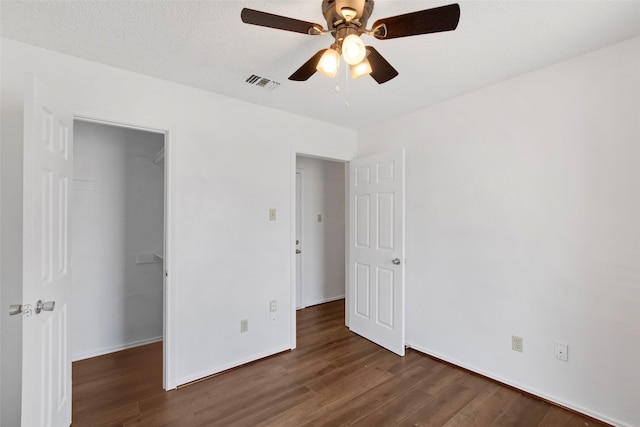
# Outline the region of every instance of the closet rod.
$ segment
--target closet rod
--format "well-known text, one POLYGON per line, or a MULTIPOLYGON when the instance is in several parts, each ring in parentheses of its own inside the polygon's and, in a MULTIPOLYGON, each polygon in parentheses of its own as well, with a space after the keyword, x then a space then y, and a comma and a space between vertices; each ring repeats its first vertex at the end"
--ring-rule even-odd
POLYGON ((160 163, 164 158, 164 147, 163 147, 154 155, 153 159, 153 163, 156 164, 160 163))

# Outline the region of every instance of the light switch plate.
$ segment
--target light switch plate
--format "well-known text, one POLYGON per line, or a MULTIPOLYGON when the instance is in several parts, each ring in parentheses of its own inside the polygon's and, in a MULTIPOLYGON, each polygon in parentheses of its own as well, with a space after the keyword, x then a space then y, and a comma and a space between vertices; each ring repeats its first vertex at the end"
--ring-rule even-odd
POLYGON ((276 210, 275 208, 271 208, 270 210, 269 208, 269 220, 272 221, 276 221, 276 210))

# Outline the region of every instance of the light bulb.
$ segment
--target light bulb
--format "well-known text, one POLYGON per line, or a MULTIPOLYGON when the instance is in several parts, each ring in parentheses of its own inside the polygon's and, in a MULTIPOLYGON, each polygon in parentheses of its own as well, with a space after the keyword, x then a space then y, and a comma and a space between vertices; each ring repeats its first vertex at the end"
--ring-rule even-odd
POLYGON ((350 65, 354 65, 359 63, 365 58, 366 54, 366 50, 364 45, 360 37, 356 34, 350 34, 344 38, 342 45, 342 52, 346 63, 350 65))
POLYGON ((372 68, 368 60, 365 58, 358 64, 350 66, 350 70, 352 79, 356 79, 369 74, 372 72, 372 68))
POLYGON ((321 58, 316 67, 316 70, 327 77, 334 78, 337 73, 339 65, 340 55, 337 50, 330 48, 323 53, 321 58))

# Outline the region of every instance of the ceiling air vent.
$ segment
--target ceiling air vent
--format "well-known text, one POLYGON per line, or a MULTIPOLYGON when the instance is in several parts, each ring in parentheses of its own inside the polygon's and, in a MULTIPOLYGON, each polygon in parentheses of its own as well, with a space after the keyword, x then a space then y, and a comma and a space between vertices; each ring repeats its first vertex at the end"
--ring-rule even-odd
POLYGON ((245 82, 253 86, 267 90, 271 91, 275 89, 280 86, 280 83, 271 79, 253 74, 246 77, 245 82))

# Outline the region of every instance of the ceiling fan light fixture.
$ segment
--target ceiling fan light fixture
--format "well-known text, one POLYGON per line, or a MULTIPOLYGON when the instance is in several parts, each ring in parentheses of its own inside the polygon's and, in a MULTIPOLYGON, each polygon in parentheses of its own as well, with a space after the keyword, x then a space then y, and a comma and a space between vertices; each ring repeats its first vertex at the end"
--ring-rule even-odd
POLYGON ((350 65, 354 65, 358 64, 363 61, 366 55, 366 50, 364 44, 360 38, 357 34, 348 34, 344 39, 342 43, 342 51, 345 62, 350 65))
POLYGON ((316 70, 322 74, 333 79, 336 75, 339 67, 340 57, 340 53, 333 47, 328 49, 324 52, 317 65, 316 70))
POLYGON ((372 68, 368 60, 366 58, 359 63, 354 65, 350 65, 350 71, 352 79, 357 79, 363 76, 368 75, 372 72, 372 68))

